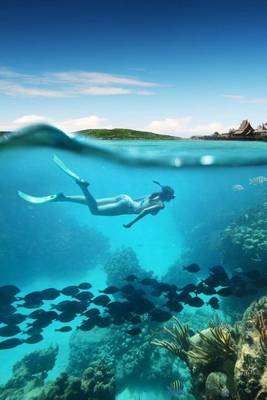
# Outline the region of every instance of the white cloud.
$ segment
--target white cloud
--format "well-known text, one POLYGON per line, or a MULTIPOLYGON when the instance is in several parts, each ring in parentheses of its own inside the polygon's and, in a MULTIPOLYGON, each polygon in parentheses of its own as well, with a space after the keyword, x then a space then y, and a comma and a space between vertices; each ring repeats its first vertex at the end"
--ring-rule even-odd
POLYGON ((220 122, 209 122, 211 123, 197 125, 191 128, 191 132, 197 134, 208 134, 216 132, 228 131, 228 128, 224 128, 226 127, 220 122))
POLYGON ((188 125, 192 118, 191 116, 186 116, 188 117, 176 118, 165 118, 161 120, 154 120, 150 122, 147 128, 149 130, 153 132, 164 134, 178 135, 179 133, 183 133, 187 129, 188 125))
POLYGON ((115 87, 88 87, 90 88, 80 90, 81 95, 82 94, 93 95, 114 95, 129 94, 133 93, 131 90, 123 88, 115 87))
POLYGON ((160 86, 156 83, 152 82, 148 82, 141 80, 129 77, 127 77, 105 73, 94 72, 78 71, 74 71, 72 72, 62 72, 50 74, 50 77, 53 77, 60 81, 66 82, 83 83, 87 83, 105 85, 110 85, 116 84, 126 86, 147 87, 151 87, 160 86))
POLYGON ((258 97, 260 98, 254 97, 249 97, 240 95, 235 95, 227 94, 221 96, 227 99, 232 100, 239 103, 244 104, 267 104, 267 98, 265 97, 258 97))
POLYGON ((17 118, 13 123, 18 126, 31 124, 49 122, 49 121, 45 116, 41 115, 24 115, 24 116, 17 118))
POLYGON ((194 135, 201 135, 214 133, 215 131, 222 132, 226 132, 230 129, 224 126, 222 122, 210 122, 203 124, 195 124, 191 116, 185 116, 187 117, 173 118, 166 118, 159 120, 155 120, 151 121, 145 129, 157 133, 185 137, 190 137, 194 135))
POLYGON ((14 130, 28 125, 42 123, 47 123, 53 125, 66 132, 74 132, 85 129, 112 129, 113 127, 106 119, 95 115, 86 116, 86 117, 70 119, 66 120, 53 120, 43 115, 24 115, 9 123, 10 124, 5 123, 0 125, 0 130, 14 130))
POLYGON ((4 67, 0 67, 0 93, 11 96, 19 95, 25 97, 56 97, 114 95, 136 94, 137 95, 150 95, 155 93, 145 89, 142 89, 161 86, 154 82, 150 82, 130 77, 105 73, 85 71, 72 71, 48 73, 36 74, 24 74, 4 67))
POLYGON ((56 127, 57 126, 64 131, 69 132, 74 132, 85 129, 112 129, 112 125, 107 123, 107 119, 99 117, 95 115, 91 115, 91 116, 80 118, 62 121, 58 123, 56 123, 56 127))

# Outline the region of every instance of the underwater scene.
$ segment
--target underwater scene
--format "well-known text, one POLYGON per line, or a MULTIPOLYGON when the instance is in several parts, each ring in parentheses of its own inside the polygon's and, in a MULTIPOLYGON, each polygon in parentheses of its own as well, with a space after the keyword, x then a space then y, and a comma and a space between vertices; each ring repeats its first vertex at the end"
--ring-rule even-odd
POLYGON ((1 173, 0 212, 0 400, 188 400, 262 400, 267 398, 267 162, 266 143, 180 140, 172 141, 97 141, 69 135, 52 127, 38 124, 0 138, 0 169, 1 173))

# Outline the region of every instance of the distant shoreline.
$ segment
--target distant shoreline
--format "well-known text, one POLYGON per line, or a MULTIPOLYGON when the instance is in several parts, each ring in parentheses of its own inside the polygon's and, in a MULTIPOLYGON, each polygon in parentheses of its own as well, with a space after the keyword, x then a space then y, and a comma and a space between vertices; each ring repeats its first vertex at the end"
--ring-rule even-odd
MULTIPOLYGON (((181 140, 186 140, 201 141, 205 140, 214 141, 254 141, 267 142, 267 128, 266 130, 266 134, 259 134, 256 129, 255 131, 251 126, 247 120, 244 120, 240 126, 244 125, 244 129, 231 130, 227 133, 223 133, 221 134, 217 132, 209 135, 205 135, 193 136, 189 138, 185 138, 177 136, 161 134, 151 132, 141 131, 130 129, 119 128, 109 129, 89 129, 73 132, 74 135, 101 140, 139 140, 144 140, 151 141, 160 140, 165 141, 170 140, 174 141, 181 140)), ((12 131, 0 131, 0 137, 5 135, 7 136, 12 135, 12 131)))

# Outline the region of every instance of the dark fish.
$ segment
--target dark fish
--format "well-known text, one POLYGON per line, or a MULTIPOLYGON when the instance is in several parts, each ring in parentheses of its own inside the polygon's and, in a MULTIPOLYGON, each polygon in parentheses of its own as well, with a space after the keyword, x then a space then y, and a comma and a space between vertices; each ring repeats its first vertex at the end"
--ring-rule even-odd
POLYGON ((31 323, 26 325, 28 326, 39 329, 44 328, 48 326, 55 320, 58 318, 58 314, 56 312, 52 311, 46 311, 45 313, 38 315, 40 316, 31 323))
POLYGON ((138 298, 132 303, 131 304, 131 308, 133 312, 139 315, 142 315, 146 313, 154 308, 154 304, 152 302, 145 298, 138 298))
POLYGON ((1 316, 5 316, 13 314, 16 312, 16 307, 15 307, 11 304, 6 304, 4 305, 0 303, 0 314, 1 316))
POLYGON ((100 293, 111 294, 112 294, 116 293, 120 291, 120 289, 114 286, 110 286, 108 287, 103 290, 99 290, 100 293))
POLYGON ((161 282, 163 283, 158 283, 155 285, 155 289, 161 290, 163 292, 168 292, 172 291, 172 285, 165 283, 161 282))
POLYGON ((84 321, 83 321, 81 325, 77 328, 80 330, 85 331, 89 331, 95 327, 96 325, 96 321, 93 319, 89 319, 84 321))
POLYGON ((181 293, 179 294, 176 292, 174 292, 170 291, 172 292, 168 292, 163 296, 165 297, 171 301, 173 302, 176 301, 178 302, 181 301, 181 293))
POLYGON ((42 328, 40 328, 32 327, 22 332, 24 334, 25 334, 29 336, 33 336, 38 335, 42 333, 42 328))
POLYGON ((187 284, 187 285, 182 288, 183 289, 178 289, 178 290, 183 292, 184 293, 189 293, 194 292, 197 288, 198 287, 194 284, 187 284))
POLYGON ((16 325, 7 325, 1 328, 0 329, 0 336, 3 337, 11 337, 16 335, 21 332, 21 329, 16 325))
POLYGON ((21 307, 29 309, 33 309, 38 308, 44 305, 43 301, 41 300, 36 301, 38 300, 34 301, 28 302, 30 301, 28 301, 18 305, 17 307, 21 307))
POLYGON ((226 273, 224 268, 223 267, 219 265, 215 265, 215 266, 209 268, 209 271, 213 274, 224 274, 226 273))
POLYGON ((73 296, 76 299, 80 301, 87 301, 91 300, 94 296, 93 293, 92 293, 88 291, 84 291, 82 292, 81 292, 73 296))
POLYGON ((15 313, 15 314, 3 316, 0 316, 0 322, 4 323, 8 325, 16 325, 20 324, 25 321, 25 320, 27 317, 28 316, 23 314, 17 313, 15 313))
POLYGON ((36 310, 32 312, 29 315, 28 313, 28 318, 33 319, 37 319, 46 314, 46 311, 42 309, 38 309, 40 310, 36 310))
POLYGON ((37 303, 42 300, 41 293, 40 291, 35 291, 33 292, 32 292, 24 296, 23 299, 26 303, 37 303))
POLYGON ((230 296, 234 294, 234 291, 232 287, 224 287, 226 288, 222 288, 217 291, 216 294, 220 296, 225 297, 230 296))
POLYGON ((205 282, 200 282, 202 283, 198 284, 195 292, 199 294, 211 295, 216 294, 216 289, 215 291, 214 287, 206 285, 205 282))
POLYGON ((3 293, 1 294, 0 292, 0 304, 1 306, 5 306, 10 305, 18 300, 20 299, 18 297, 17 299, 14 295, 7 293, 3 293))
POLYGON ((70 322, 76 318, 76 314, 72 312, 64 312, 60 313, 57 317, 57 321, 64 322, 62 323, 70 322))
POLYGON ((23 343, 23 340, 16 338, 11 338, 13 339, 8 339, 0 342, 0 350, 10 349, 15 347, 23 343))
POLYGON ((174 312, 181 312, 183 310, 183 306, 178 302, 170 300, 169 301, 168 300, 166 304, 163 305, 166 307, 170 310, 174 312))
POLYGON ((83 315, 89 318, 90 317, 92 317, 96 315, 100 315, 100 310, 96 308, 92 308, 94 309, 90 309, 84 312, 83 315))
POLYGON ((135 325, 141 323, 142 321, 141 317, 139 315, 135 315, 133 316, 132 316, 128 319, 131 324, 135 325))
POLYGON ((172 314, 171 314, 168 312, 162 310, 158 308, 156 308, 149 313, 152 321, 161 322, 166 322, 172 318, 172 314))
POLYGON ((132 336, 134 336, 138 335, 142 332, 140 328, 133 328, 124 332, 126 332, 126 333, 132 336))
POLYGON ((200 297, 196 296, 197 297, 192 297, 187 303, 189 306, 198 308, 203 306, 204 304, 204 302, 200 297))
MULTIPOLYGON (((226 286, 229 282, 229 278, 225 270, 222 266, 217 265, 215 266, 214 266, 209 269, 211 273, 211 275, 215 282, 221 286, 226 286)), ((206 280, 205 282, 207 283, 206 280)))
POLYGON ((111 302, 110 298, 106 295, 100 295, 96 297, 91 300, 92 303, 96 305, 102 306, 106 306, 107 305, 111 302))
POLYGON ((219 300, 215 297, 211 297, 207 303, 209 305, 214 309, 219 309, 219 300))
POLYGON ((136 289, 134 287, 132 284, 128 284, 126 285, 125 285, 122 287, 120 289, 121 292, 126 294, 130 294, 134 293, 136 289))
POLYGON ((183 268, 183 270, 185 270, 192 273, 196 273, 200 271, 200 268, 198 264, 192 263, 194 264, 191 264, 183 268))
POLYGON ((73 296, 78 294, 79 292, 79 288, 77 286, 71 285, 72 286, 68 286, 62 289, 61 292, 63 294, 66 296, 73 296))
POLYGON ((52 288, 48 288, 41 291, 40 293, 42 300, 54 300, 60 296, 60 291, 56 289, 52 288))
POLYGON ((42 334, 38 334, 31 336, 23 340, 24 343, 30 344, 34 344, 38 343, 43 340, 43 338, 42 334))
POLYGON ((139 283, 146 286, 154 286, 158 283, 156 279, 152 278, 145 278, 141 280, 140 279, 139 283))
POLYGON ((0 287, 0 295, 5 294, 14 296, 20 292, 20 289, 17 287, 13 285, 5 285, 0 287))
POLYGON ((79 289, 84 290, 88 290, 93 287, 92 286, 89 282, 83 282, 79 284, 78 287, 79 289))
POLYGON ((61 302, 60 302, 51 306, 52 309, 55 309, 61 312, 76 312, 79 301, 75 300, 66 300, 61 302))
POLYGON ((130 293, 126 295, 125 293, 125 297, 128 299, 131 299, 132 301, 136 301, 134 300, 145 296, 146 296, 146 292, 142 289, 138 289, 140 288, 136 289, 130 293))
POLYGON ((64 326, 62 327, 54 330, 57 332, 70 332, 72 329, 72 327, 68 326, 64 326))
POLYGON ((178 299, 179 301, 184 303, 187 304, 191 301, 192 297, 189 293, 185 292, 187 293, 180 293, 179 295, 179 299, 178 299))
POLYGON ((130 315, 133 310, 133 304, 127 301, 119 302, 120 301, 115 301, 110 303, 106 306, 109 311, 110 314, 116 319, 123 320, 123 321, 130 315))
POLYGON ((103 317, 99 317, 99 318, 96 324, 98 327, 103 328, 109 327, 111 324, 111 320, 110 316, 107 316, 103 317))
POLYGON ((123 279, 129 282, 135 281, 137 279, 136 275, 132 274, 123 279))

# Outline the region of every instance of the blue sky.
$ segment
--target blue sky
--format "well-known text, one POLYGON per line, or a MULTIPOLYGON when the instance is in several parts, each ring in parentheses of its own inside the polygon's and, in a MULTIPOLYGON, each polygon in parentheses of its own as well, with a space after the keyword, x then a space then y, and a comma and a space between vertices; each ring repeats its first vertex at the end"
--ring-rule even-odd
POLYGON ((12 129, 31 122, 48 121, 68 131, 92 127, 125 127, 186 136, 198 133, 221 131, 237 125, 244 118, 249 118, 254 125, 267 120, 267 1, 230 1, 186 0, 144 1, 36 0, 10 0, 1 4, 0 25, 0 129, 12 129))

